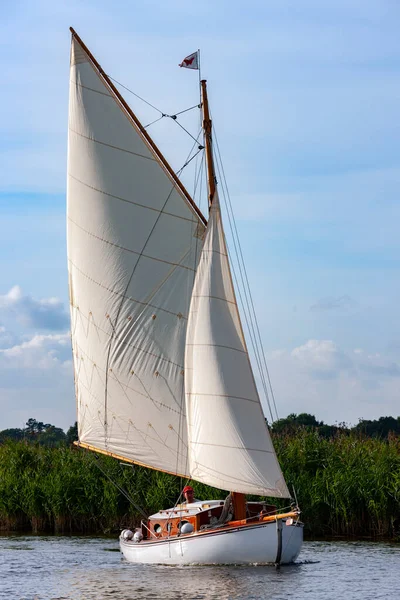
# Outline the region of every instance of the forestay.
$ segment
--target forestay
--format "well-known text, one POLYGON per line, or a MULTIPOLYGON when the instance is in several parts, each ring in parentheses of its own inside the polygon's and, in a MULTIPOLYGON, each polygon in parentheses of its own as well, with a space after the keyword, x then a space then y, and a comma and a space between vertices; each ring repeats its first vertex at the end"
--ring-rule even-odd
POLYGON ((73 36, 71 53, 68 160, 68 258, 72 339, 80 442, 116 454, 157 469, 187 475, 187 433, 184 392, 184 349, 188 312, 198 256, 201 250, 204 225, 137 126, 133 122, 88 54, 73 36))
POLYGON ((185 363, 185 382, 188 426, 190 474, 194 479, 215 487, 245 493, 281 497, 290 497, 270 437, 258 395, 242 329, 232 281, 218 198, 214 198, 212 208, 194 285, 188 323, 185 363))

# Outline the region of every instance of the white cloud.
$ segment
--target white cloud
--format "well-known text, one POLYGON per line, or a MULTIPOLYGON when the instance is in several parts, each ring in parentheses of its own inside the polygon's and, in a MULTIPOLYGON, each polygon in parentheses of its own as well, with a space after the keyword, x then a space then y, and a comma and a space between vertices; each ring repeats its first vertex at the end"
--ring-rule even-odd
POLYGON ((30 416, 66 428, 73 423, 75 410, 71 345, 70 336, 68 331, 69 321, 62 302, 57 298, 52 297, 37 299, 24 294, 20 286, 14 286, 5 294, 0 296, 0 313, 4 318, 11 317, 14 325, 18 323, 23 325, 23 333, 10 332, 5 325, 0 325, 0 429, 22 426, 30 416), (27 334, 28 329, 35 329, 35 334, 27 334))
POLYGON ((352 368, 353 364, 350 358, 344 352, 339 349, 333 341, 329 340, 309 340, 307 343, 292 350, 291 354, 298 362, 301 367, 309 371, 317 378, 335 377, 340 371, 352 368))
POLYGON ((11 314, 15 316, 18 322, 27 327, 42 330, 66 330, 69 326, 69 317, 65 310, 63 302, 60 299, 53 297, 36 300, 32 296, 24 295, 20 286, 16 285, 10 289, 8 293, 0 296, 0 313, 11 314))
POLYGON ((36 335, 28 340, 7 348, 0 349, 0 368, 47 370, 55 368, 66 367, 70 371, 71 363, 71 350, 70 333, 55 335, 36 335))
POLYGON ((69 427, 75 419, 75 408, 71 346, 69 333, 62 334, 35 335, 27 339, 21 339, 16 343, 0 349, 0 430, 10 427, 21 427, 31 417, 65 428, 69 427))
POLYGON ((316 379, 328 377, 341 377, 343 374, 363 380, 367 377, 376 379, 388 377, 400 377, 400 365, 379 353, 366 353, 361 349, 355 349, 351 352, 346 352, 338 347, 332 340, 317 340, 313 339, 308 341, 303 345, 293 349, 290 354, 301 368, 307 371, 316 379))
POLYGON ((357 423, 359 418, 377 418, 381 416, 390 415, 397 417, 400 413, 398 398, 400 371, 400 364, 379 353, 369 353, 359 348, 347 351, 339 347, 331 340, 319 340, 313 339, 291 350, 276 350, 268 354, 268 365, 280 417, 290 413, 309 412, 328 423, 341 422, 357 423))

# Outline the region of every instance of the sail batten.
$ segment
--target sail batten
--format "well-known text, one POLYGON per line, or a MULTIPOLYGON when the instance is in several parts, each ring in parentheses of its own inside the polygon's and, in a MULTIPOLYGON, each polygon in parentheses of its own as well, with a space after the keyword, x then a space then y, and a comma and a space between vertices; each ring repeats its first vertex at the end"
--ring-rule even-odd
POLYGON ((187 333, 185 361, 185 384, 189 450, 189 468, 193 478, 214 487, 229 489, 235 492, 280 497, 290 497, 271 441, 255 383, 242 328, 233 285, 217 193, 215 193, 202 252, 196 274, 191 303, 187 333))
POLYGON ((165 472, 188 476, 187 439, 184 387, 184 348, 191 293, 204 231, 204 218, 195 207, 180 181, 172 171, 119 94, 108 81, 101 68, 77 36, 72 36, 68 149, 67 228, 71 324, 80 445, 165 472))

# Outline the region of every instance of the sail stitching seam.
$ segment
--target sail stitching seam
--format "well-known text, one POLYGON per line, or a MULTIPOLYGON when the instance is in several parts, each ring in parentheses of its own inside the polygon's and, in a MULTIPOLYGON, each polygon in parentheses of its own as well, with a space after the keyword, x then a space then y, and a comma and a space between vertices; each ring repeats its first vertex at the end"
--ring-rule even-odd
POLYGON ((89 231, 77 223, 70 217, 68 217, 68 220, 85 233, 89 236, 93 237, 98 240, 104 242, 104 243, 117 248, 136 255, 141 256, 147 259, 152 260, 175 267, 180 267, 191 271, 195 270, 190 267, 183 265, 179 263, 175 263, 165 260, 147 255, 141 253, 133 250, 112 242, 93 233, 89 231))
POLYGON ((85 135, 69 127, 69 131, 81 137, 90 141, 91 142, 99 144, 110 148, 116 150, 135 156, 154 162, 158 162, 155 158, 147 156, 119 147, 113 145, 108 143, 97 140, 91 137, 85 135))
MULTIPOLYGON (((145 440, 149 439, 157 443, 160 443, 160 439, 163 445, 174 454, 176 452, 175 448, 172 448, 165 443, 154 428, 152 428, 158 436, 159 440, 149 435, 147 431, 143 431, 133 424, 129 419, 125 419, 122 417, 118 417, 118 421, 126 422, 128 425, 133 427, 142 437, 143 442, 156 454, 158 454, 157 451, 145 440)), ((97 402, 98 406, 103 406, 103 402, 99 400, 97 396, 92 393, 83 382, 80 382, 82 386, 86 389, 87 393, 97 402)), ((157 456, 161 459, 163 458, 160 455, 157 456)), ((182 453, 181 453, 182 457, 186 456, 182 453)), ((122 432, 126 433, 123 429, 122 432)), ((88 410, 89 414, 90 412, 89 408, 88 410)))
POLYGON ((187 395, 204 396, 210 396, 215 397, 228 398, 242 400, 252 402, 258 404, 258 400, 256 400, 244 397, 239 397, 231 395, 225 394, 218 394, 212 393, 212 394, 193 392, 186 392, 187 395))
MULTIPOLYGON (((253 488, 260 489, 260 487, 252 481, 251 482, 246 480, 225 474, 223 479, 221 476, 221 472, 206 466, 198 461, 195 461, 196 466, 200 467, 204 470, 210 472, 210 476, 217 476, 219 481, 225 482, 229 486, 225 489, 229 489, 230 484, 233 482, 239 482, 242 487, 243 483, 248 484, 250 488, 255 489, 253 488)), ((268 493, 264 495, 276 496, 277 488, 267 487, 269 488, 263 488, 263 491, 267 490, 273 492, 273 494, 268 493)), ((193 478, 196 478, 196 475, 193 471, 192 474, 193 478)), ((282 497, 281 493, 280 495, 275 497, 282 497)), ((220 483, 217 484, 220 485, 220 483)))
MULTIPOLYGON (((124 345, 154 357, 175 367, 182 370, 184 367, 165 358, 143 349, 133 345, 128 342, 124 340, 120 340, 122 345, 124 345)), ((98 329, 104 333, 108 336, 110 336, 109 332, 101 328, 100 326, 93 323, 93 326, 98 329)), ((75 341, 75 343, 81 350, 91 360, 90 358, 75 341)), ((87 318, 84 314, 82 318, 87 318)), ((107 371, 103 371, 104 373, 107 371)))
MULTIPOLYGON (((135 299, 129 296, 129 297, 119 292, 105 286, 91 277, 80 269, 74 264, 70 258, 68 260, 71 265, 84 276, 91 281, 103 289, 118 296, 125 298, 125 299, 138 304, 150 307, 174 316, 178 316, 177 313, 168 310, 158 306, 135 299)), ((94 324, 94 326, 99 328, 103 332, 109 334, 104 330, 94 324)), ((187 320, 186 316, 183 315, 179 318, 187 320)))
POLYGON ((85 442, 79 442, 79 446, 86 449, 92 450, 104 455, 111 456, 119 460, 123 460, 132 464, 148 468, 148 469, 155 470, 176 476, 187 477, 184 475, 156 467, 151 466, 144 463, 138 460, 122 456, 114 452, 109 451, 92 445, 85 442))
POLYGON ((70 79, 70 83, 71 83, 84 89, 86 89, 99 94, 110 98, 113 100, 114 100, 113 96, 110 94, 108 94, 99 90, 97 90, 93 88, 91 88, 80 83, 75 80, 70 79))
MULTIPOLYGON (((138 379, 147 395, 141 394, 150 400, 155 404, 159 404, 159 407, 164 407, 173 412, 179 414, 178 410, 175 410, 171 407, 159 401, 154 399, 146 388, 143 382, 139 376, 134 372, 135 377, 138 379)), ((115 375, 113 372, 113 377, 115 381, 117 381, 122 388, 125 395, 128 399, 129 402, 131 402, 128 396, 126 391, 127 389, 135 390, 126 384, 123 384, 115 375)), ((181 405, 177 401, 174 396, 174 395, 170 389, 174 402, 181 410, 181 405)), ((165 378, 162 374, 157 375, 162 378, 166 383, 167 387, 169 387, 165 378)))
POLYGON ((259 449, 243 447, 218 444, 202 442, 191 441, 190 444, 211 446, 218 447, 234 449, 237 449, 243 451, 260 452, 274 454, 274 451, 268 450, 259 449))
POLYGON ((247 352, 241 349, 236 348, 224 345, 218 344, 198 343, 186 343, 186 346, 191 346, 195 347, 200 346, 213 347, 224 348, 245 354, 247 354, 247 352))
POLYGON ((116 104, 138 134, 141 139, 153 155, 170 181, 174 184, 179 194, 184 201, 186 205, 193 213, 197 220, 206 225, 207 221, 198 208, 179 179, 177 179, 175 174, 160 151, 151 139, 131 109, 110 79, 87 49, 83 47, 81 40, 78 40, 79 44, 84 52, 86 54, 95 74, 105 87, 110 90, 116 104))
POLYGON ((105 420, 104 424, 105 430, 105 439, 107 439, 107 415, 108 393, 108 369, 112 345, 115 340, 116 334, 116 327, 119 321, 120 316, 125 297, 140 261, 143 255, 143 253, 153 234, 164 210, 176 186, 176 181, 171 188, 163 204, 163 206, 154 223, 149 233, 145 242, 142 247, 142 253, 138 256, 126 285, 124 294, 119 304, 115 318, 115 325, 110 321, 114 333, 110 336, 108 343, 108 348, 106 364, 107 367, 106 372, 105 399, 105 420))
POLYGON ((131 110, 126 102, 112 83, 111 81, 107 81, 108 77, 101 68, 93 59, 93 57, 89 57, 91 65, 96 75, 106 88, 111 90, 114 100, 116 104, 138 134, 140 138, 153 155, 155 160, 161 167, 163 171, 176 189, 183 200, 200 222, 206 225, 207 222, 191 198, 180 180, 175 178, 175 174, 159 150, 148 136, 146 131, 131 110))
POLYGON ((215 299, 229 303, 234 305, 235 307, 236 305, 237 304, 233 301, 229 300, 226 298, 219 297, 211 295, 209 295, 203 294, 205 295, 200 294, 198 295, 194 295, 191 297, 196 298, 210 298, 215 299))
MULTIPOLYGON (((103 190, 101 190, 81 180, 69 172, 68 175, 73 179, 82 185, 86 187, 102 194, 129 204, 130 204, 155 212, 160 213, 159 209, 138 203, 131 200, 117 196, 103 190)), ((163 214, 178 219, 186 221, 190 223, 199 223, 198 219, 191 219, 165 211, 164 210, 163 214)), ((202 223, 200 224, 204 227, 202 223)))
MULTIPOLYGON (((218 254, 227 258, 228 258, 228 254, 223 252, 216 249, 210 248, 212 249, 203 249, 203 258, 205 254, 218 254)), ((206 260, 208 261, 209 259, 202 258, 204 259, 202 260, 206 260)))

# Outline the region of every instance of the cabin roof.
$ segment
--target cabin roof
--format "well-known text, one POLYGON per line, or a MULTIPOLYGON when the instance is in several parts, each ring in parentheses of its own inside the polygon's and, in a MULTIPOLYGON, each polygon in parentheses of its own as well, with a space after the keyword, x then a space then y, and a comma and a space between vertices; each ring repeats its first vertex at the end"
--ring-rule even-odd
POLYGON ((193 515, 198 514, 198 513, 224 504, 224 500, 204 500, 191 503, 185 503, 179 504, 174 507, 162 510, 154 514, 149 517, 151 519, 167 519, 173 517, 181 517, 193 515))

